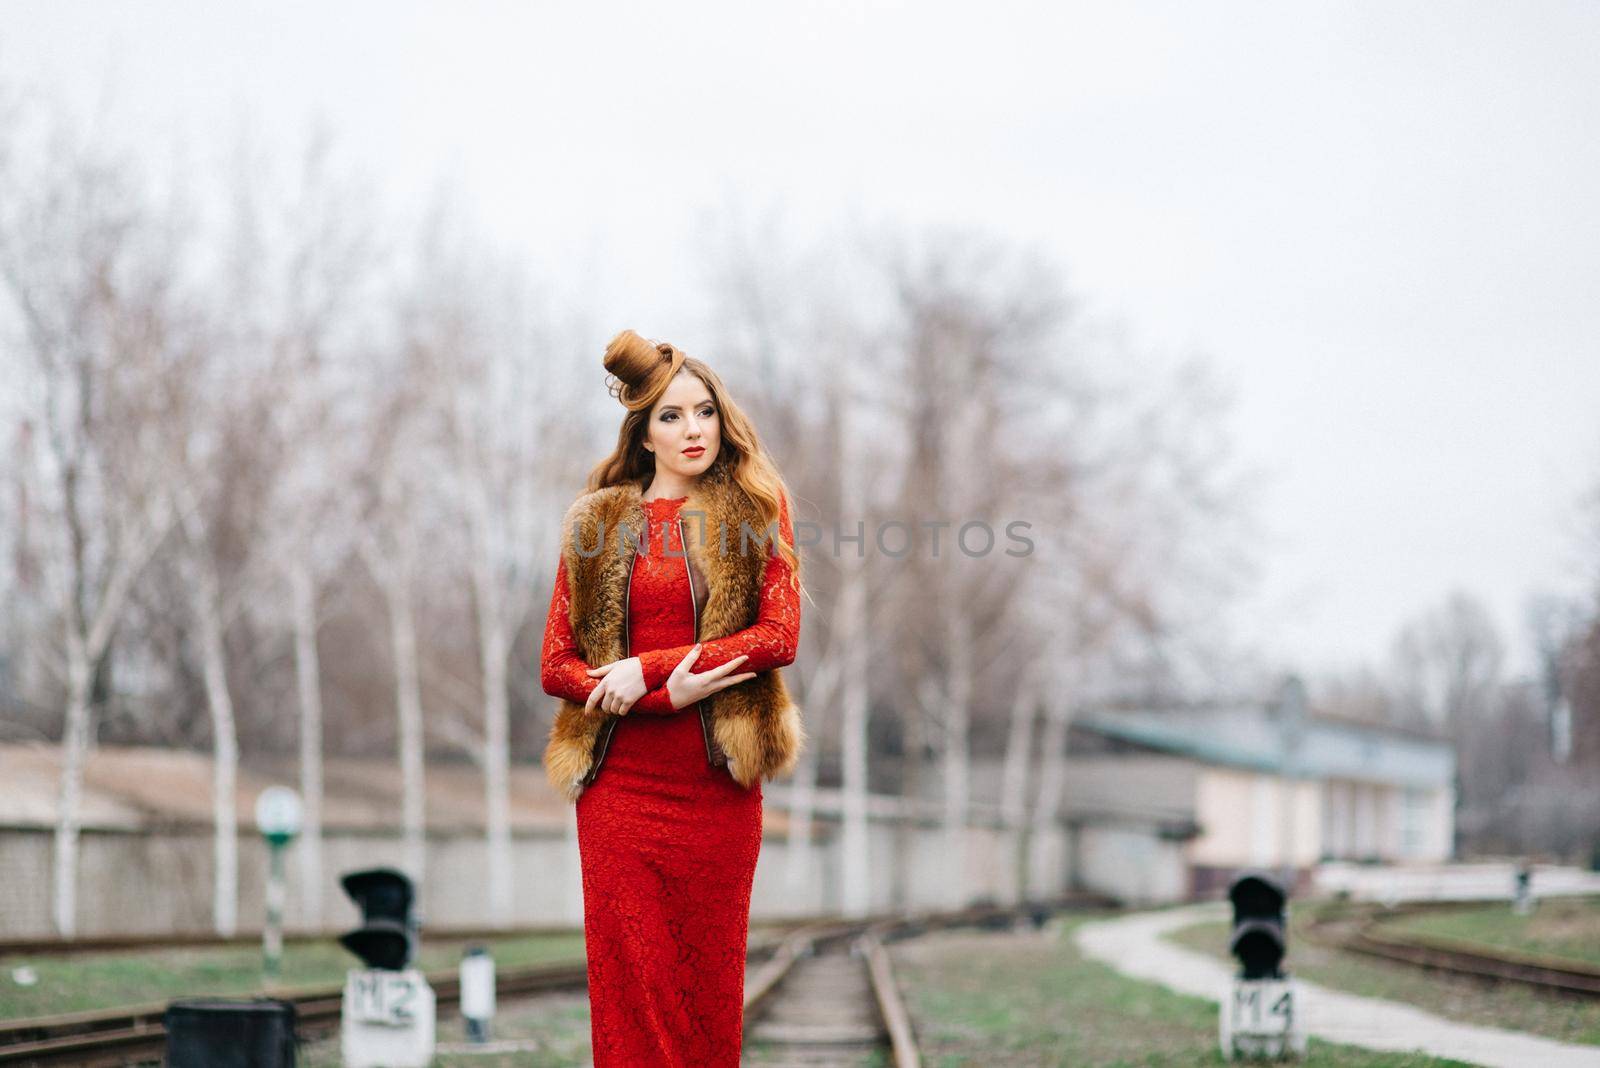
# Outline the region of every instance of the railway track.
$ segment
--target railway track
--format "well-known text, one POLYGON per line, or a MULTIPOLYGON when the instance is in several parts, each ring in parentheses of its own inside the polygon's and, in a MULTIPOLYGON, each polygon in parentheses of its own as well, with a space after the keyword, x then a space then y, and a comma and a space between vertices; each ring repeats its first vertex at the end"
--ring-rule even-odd
POLYGON ((853 955, 851 942, 831 939, 781 962, 782 975, 753 998, 747 997, 744 1063, 769 1068, 787 1068, 792 1065, 857 1065, 886 1044, 888 1033, 874 1001, 874 984, 864 965, 853 955))
MULTIPOLYGON (((1023 915, 1037 919, 1057 909, 1101 902, 1072 899, 1018 909, 980 907, 922 916, 814 923, 796 927, 785 936, 751 945, 748 960, 756 967, 746 991, 745 1018, 760 1021, 780 1020, 797 998, 828 996, 830 1005, 838 1006, 828 980, 846 972, 865 982, 871 1001, 863 998, 851 1008, 875 1005, 880 1031, 874 1031, 874 1049, 887 1043, 901 1067, 916 1064, 914 1043, 882 946, 883 941, 941 927, 1011 924, 1023 915)), ((107 1066, 159 1062, 165 1050, 164 1003, 107 1011, 76 1013, 0 1023, 0 1066, 107 1066)), ((587 976, 582 961, 498 971, 497 999, 511 1000, 585 988, 587 976)), ((295 1006, 297 1038, 313 1039, 337 1032, 342 1000, 342 986, 274 993, 295 1006)), ((459 974, 449 971, 428 974, 441 1017, 453 1016, 460 999, 459 974)), ((838 1062, 803 1058, 795 1063, 814 1065, 838 1062)), ((812 1047, 826 1047, 819 1034, 812 1034, 812 1047)))
MULTIPOLYGON (((75 1066, 126 1065, 160 1060, 165 1050, 164 1003, 127 1009, 69 1014, 0 1024, 0 1065, 75 1066)), ((584 964, 577 962, 506 970, 497 975, 497 996, 507 998, 536 996, 547 991, 582 989, 587 985, 584 964)), ((338 1030, 342 1001, 342 986, 275 994, 277 999, 291 1002, 295 1008, 297 1038, 316 1038, 338 1030)), ((438 972, 427 975, 443 1016, 460 1004, 459 975, 454 972, 438 972)), ((771 950, 766 947, 752 947, 752 955, 771 950)))
POLYGON ((1462 907, 1457 903, 1412 903, 1393 909, 1352 908, 1332 911, 1316 919, 1309 928, 1315 941, 1353 952, 1426 969, 1488 981, 1517 983, 1550 994, 1591 999, 1600 998, 1600 969, 1578 962, 1484 946, 1477 944, 1386 929, 1383 924, 1399 915, 1432 909, 1462 907))
POLYGON ((882 1050, 897 1068, 921 1068, 912 1022, 893 974, 885 943, 940 929, 971 927, 1009 928, 1022 921, 1039 925, 1056 909, 1105 903, 1082 899, 1020 908, 980 907, 939 914, 814 928, 794 932, 747 985, 745 1012, 747 1035, 744 1063, 761 1068, 833 1068, 868 1063, 875 1052, 882 1050))

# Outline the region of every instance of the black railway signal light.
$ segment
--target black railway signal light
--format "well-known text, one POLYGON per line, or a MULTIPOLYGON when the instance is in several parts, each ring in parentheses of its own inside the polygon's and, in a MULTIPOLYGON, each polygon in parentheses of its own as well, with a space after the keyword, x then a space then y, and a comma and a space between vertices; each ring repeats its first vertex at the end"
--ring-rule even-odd
POLYGON ((1270 876, 1259 873, 1247 873, 1233 881, 1228 894, 1235 914, 1228 949, 1242 964, 1241 977, 1245 979, 1282 978, 1281 965, 1286 952, 1287 938, 1285 907, 1287 895, 1279 882, 1270 876))
POLYGON ((402 872, 391 868, 373 868, 348 873, 341 878, 341 885, 362 912, 361 927, 340 936, 340 943, 363 961, 369 969, 404 970, 413 959, 416 939, 416 923, 412 913, 414 893, 412 880, 402 872))

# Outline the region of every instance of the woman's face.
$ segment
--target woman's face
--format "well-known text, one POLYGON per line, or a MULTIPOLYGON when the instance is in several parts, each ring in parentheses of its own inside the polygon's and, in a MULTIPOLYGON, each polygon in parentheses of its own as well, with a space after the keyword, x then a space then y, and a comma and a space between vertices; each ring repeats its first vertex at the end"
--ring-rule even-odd
POLYGON ((720 415, 705 384, 692 373, 682 372, 676 376, 650 413, 644 447, 654 453, 658 471, 668 471, 688 481, 700 475, 711 466, 720 449, 720 415))

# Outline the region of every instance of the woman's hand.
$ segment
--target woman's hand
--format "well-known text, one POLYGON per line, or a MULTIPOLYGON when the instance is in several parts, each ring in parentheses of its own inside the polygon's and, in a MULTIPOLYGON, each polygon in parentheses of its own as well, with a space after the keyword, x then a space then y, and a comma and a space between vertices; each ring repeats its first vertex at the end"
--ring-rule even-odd
POLYGON ((647 693, 640 660, 636 656, 619 660, 589 670, 587 674, 592 677, 599 677, 601 681, 590 694, 585 705, 586 714, 598 707, 611 714, 625 715, 634 703, 647 693))
POLYGON ((693 673, 690 669, 699 656, 702 646, 698 643, 682 659, 669 677, 665 684, 674 709, 683 709, 725 688, 754 678, 757 672, 747 672, 736 675, 728 675, 733 669, 748 658, 748 654, 742 654, 715 668, 699 673, 693 673))

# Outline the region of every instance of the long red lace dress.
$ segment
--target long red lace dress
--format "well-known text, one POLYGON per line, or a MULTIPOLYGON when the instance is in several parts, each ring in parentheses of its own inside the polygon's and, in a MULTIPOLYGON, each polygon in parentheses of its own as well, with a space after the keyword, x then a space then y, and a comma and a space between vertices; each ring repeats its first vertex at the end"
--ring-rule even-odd
MULTIPOLYGON (((744 981, 751 889, 761 840, 762 796, 759 782, 747 789, 707 759, 701 723, 694 706, 674 711, 664 683, 695 642, 691 592, 676 517, 683 498, 644 501, 651 531, 633 569, 629 599, 631 653, 640 657, 648 692, 634 704, 617 728, 598 775, 577 800, 594 1068, 738 1066, 742 1042, 744 981)), ((703 671, 748 653, 733 674, 786 666, 796 657, 801 610, 788 565, 774 553, 768 559, 757 622, 733 635, 705 642, 692 670, 703 671)), ((569 619, 569 596, 564 561, 558 568, 542 651, 542 683, 547 693, 582 703, 598 683, 576 652, 569 619)), ((780 537, 794 544, 786 500, 780 515, 780 537)))

